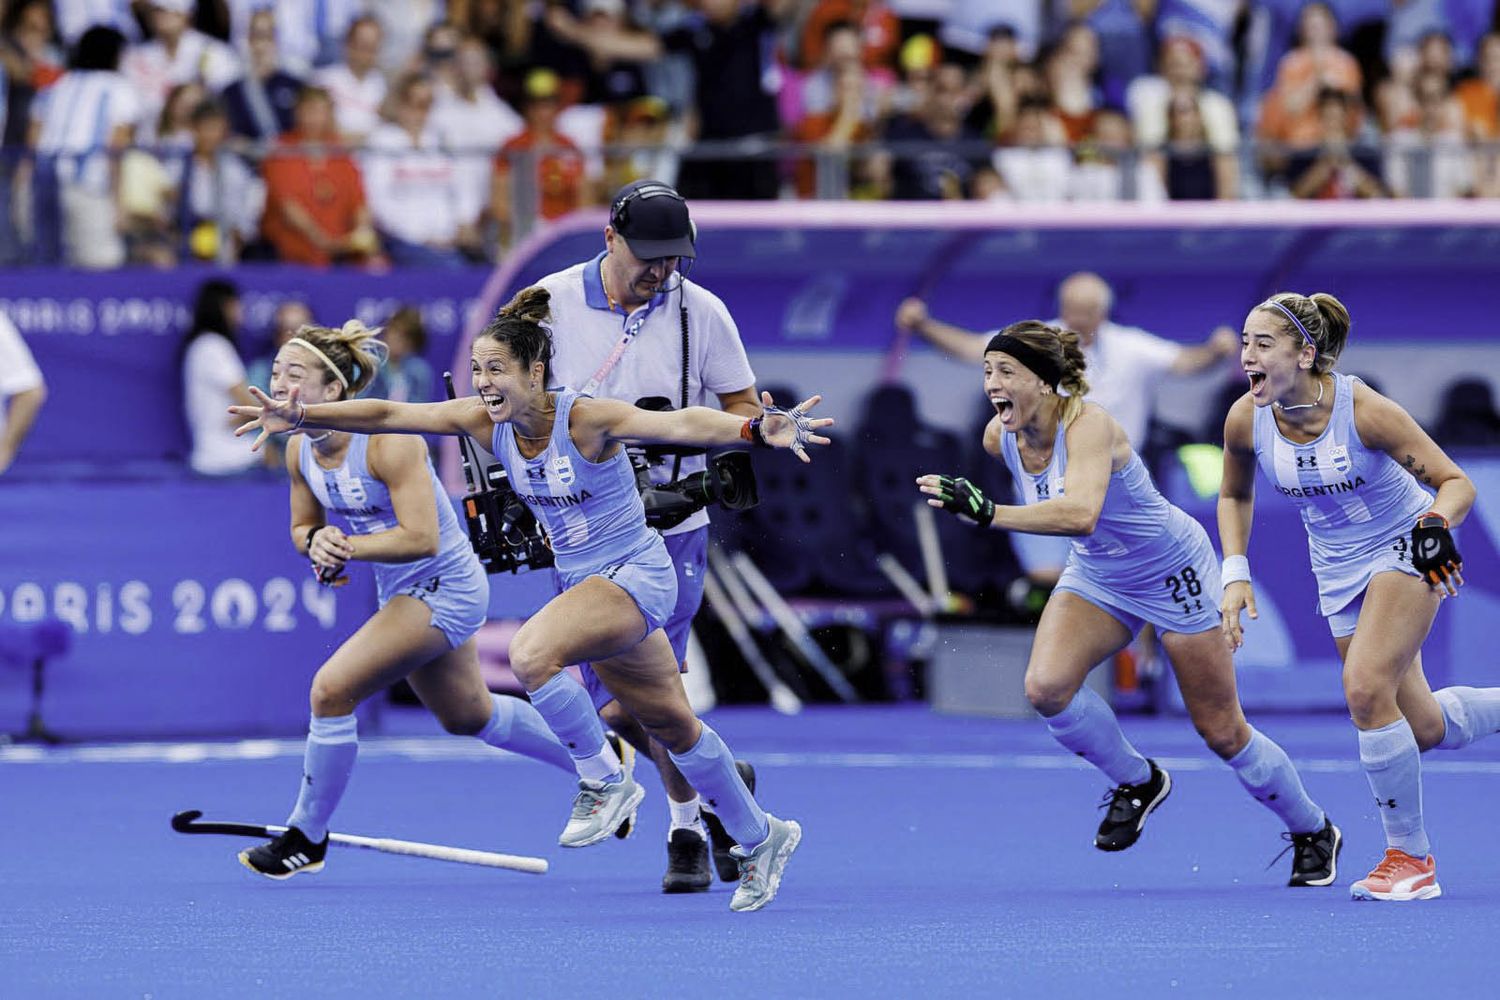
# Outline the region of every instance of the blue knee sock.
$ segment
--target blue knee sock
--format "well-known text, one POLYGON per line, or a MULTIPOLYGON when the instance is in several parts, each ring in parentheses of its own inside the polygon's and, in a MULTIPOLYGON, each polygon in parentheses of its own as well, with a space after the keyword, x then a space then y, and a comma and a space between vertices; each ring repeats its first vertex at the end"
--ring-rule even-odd
POLYGON ((352 714, 338 717, 312 717, 305 751, 303 779, 297 802, 286 824, 296 827, 315 843, 323 840, 327 833, 327 825, 345 790, 357 757, 358 750, 356 717, 352 714))
POLYGON ((575 770, 574 761, 533 705, 521 699, 491 694, 493 709, 490 721, 477 735, 480 740, 493 747, 510 751, 560 768, 572 774, 575 770))
POLYGON ((1061 744, 1099 769, 1116 785, 1139 784, 1150 778, 1150 767, 1146 759, 1133 748, 1124 735, 1112 710, 1095 692, 1085 685, 1061 712, 1044 720, 1051 735, 1061 744))
POLYGON ((530 695, 531 703, 571 757, 573 765, 580 777, 593 780, 614 781, 621 779, 620 760, 606 741, 602 725, 585 688, 566 672, 559 672, 530 695))
POLYGON ((1423 824, 1420 752, 1409 724, 1404 718, 1383 727, 1358 733, 1360 759, 1377 802, 1388 845, 1416 858, 1425 858, 1431 850, 1423 824))
POLYGON ((1309 797, 1296 770, 1284 750, 1276 743, 1251 727, 1251 738, 1245 747, 1227 762, 1247 791, 1280 818, 1290 832, 1298 834, 1315 832, 1322 829, 1325 821, 1324 812, 1309 797))
POLYGON ((671 753, 670 757, 682 773, 712 808, 728 832, 746 851, 762 843, 770 832, 767 817, 738 774, 731 752, 718 735, 705 723, 698 743, 682 754, 671 753))
POLYGON ((1455 687, 1438 690, 1434 695, 1442 709, 1446 727, 1444 737, 1436 747, 1444 749, 1454 749, 1464 747, 1478 739, 1500 732, 1500 688, 1455 687))

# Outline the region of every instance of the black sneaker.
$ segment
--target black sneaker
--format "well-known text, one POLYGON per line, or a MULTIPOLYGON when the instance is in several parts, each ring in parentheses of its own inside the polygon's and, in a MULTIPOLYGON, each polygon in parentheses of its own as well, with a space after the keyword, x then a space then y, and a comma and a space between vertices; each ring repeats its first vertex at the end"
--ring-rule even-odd
POLYGON ((1137 785, 1122 785, 1108 792, 1100 808, 1107 807, 1106 815, 1096 834, 1095 845, 1100 850, 1111 852, 1126 850, 1136 842, 1149 814, 1167 798, 1172 786, 1170 775, 1153 761, 1148 760, 1150 775, 1146 781, 1137 785))
MULTIPOLYGON (((740 877, 738 860, 730 854, 730 849, 736 845, 736 841, 729 834, 717 816, 707 808, 701 810, 701 817, 709 833, 715 869, 721 881, 728 882, 738 881, 740 877)), ((756 771, 748 761, 736 760, 735 767, 751 794, 756 792, 756 771)))
POLYGON ((668 868, 662 880, 662 891, 669 894, 707 892, 712 882, 712 876, 709 869, 709 851, 707 841, 692 829, 680 828, 672 831, 667 847, 668 859, 668 868))
POLYGON ((1290 846, 1277 856, 1277 860, 1289 850, 1293 851, 1292 873, 1287 884, 1292 887, 1305 886, 1326 886, 1333 883, 1337 876, 1337 860, 1342 848, 1342 832, 1326 817, 1322 829, 1310 833, 1298 834, 1283 831, 1282 838, 1288 841, 1290 846))
POLYGON ((326 835, 320 843, 314 844, 298 828, 292 827, 268 843, 242 851, 238 855, 238 859, 244 866, 257 873, 273 879, 283 880, 300 873, 310 873, 322 871, 329 841, 326 835))

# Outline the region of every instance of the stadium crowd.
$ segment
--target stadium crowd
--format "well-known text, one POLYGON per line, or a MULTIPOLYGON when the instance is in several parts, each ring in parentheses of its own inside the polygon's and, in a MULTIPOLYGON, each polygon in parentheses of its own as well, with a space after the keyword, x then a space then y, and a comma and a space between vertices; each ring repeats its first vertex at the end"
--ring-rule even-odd
POLYGON ((5 0, 0 18, 0 262, 60 262, 95 268, 201 259, 444 266, 494 259, 536 218, 556 218, 644 175, 674 182, 688 199, 834 196, 876 199, 998 199, 1019 201, 1236 198, 1489 197, 1500 194, 1500 46, 1492 0, 690 0, 5 0))

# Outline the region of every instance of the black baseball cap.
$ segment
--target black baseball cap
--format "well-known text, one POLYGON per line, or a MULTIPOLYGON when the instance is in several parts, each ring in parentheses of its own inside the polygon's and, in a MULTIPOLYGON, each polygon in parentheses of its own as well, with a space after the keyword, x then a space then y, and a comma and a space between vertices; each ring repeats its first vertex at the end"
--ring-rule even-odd
POLYGON ((628 184, 617 192, 611 202, 610 224, 626 242, 632 254, 643 260, 671 257, 696 258, 695 232, 686 203, 672 187, 659 181, 644 179, 628 184))

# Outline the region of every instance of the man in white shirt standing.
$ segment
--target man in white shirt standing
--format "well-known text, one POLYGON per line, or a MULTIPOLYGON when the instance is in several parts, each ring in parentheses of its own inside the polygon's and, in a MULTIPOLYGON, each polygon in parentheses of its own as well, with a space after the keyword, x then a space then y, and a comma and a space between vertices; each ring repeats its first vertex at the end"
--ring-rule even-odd
MULTIPOLYGON (((604 251, 593 259, 545 277, 537 283, 551 292, 551 327, 554 332, 553 382, 596 396, 634 402, 645 397, 666 397, 674 408, 714 404, 731 413, 751 418, 761 414, 754 377, 736 325, 721 299, 682 275, 680 265, 695 260, 695 233, 685 201, 668 184, 642 179, 622 188, 612 201, 604 251)), ((727 833, 668 757, 603 691, 594 691, 595 704, 606 722, 633 744, 651 755, 661 773, 671 812, 664 893, 707 891, 710 884, 708 840, 712 837, 715 865, 724 881, 735 878, 727 833)), ((708 513, 701 510, 663 533, 678 574, 678 603, 664 629, 680 662, 685 659, 690 625, 701 603, 707 555, 708 513)), ((667 482, 705 469, 703 456, 686 456, 654 471, 653 482, 667 482)), ((741 774, 753 788, 754 772, 740 762, 741 774)))
POLYGON ((350 22, 345 39, 344 62, 324 67, 315 73, 313 82, 328 91, 333 98, 338 128, 347 143, 358 146, 380 123, 380 111, 387 94, 387 80, 377 66, 383 42, 383 30, 379 21, 370 16, 361 16, 350 22))
POLYGON ((46 398, 46 386, 39 369, 15 325, 4 313, 0 311, 0 475, 4 474, 14 461, 46 398))
POLYGON ((154 123, 171 89, 180 84, 197 81, 211 92, 218 93, 241 76, 240 62, 233 50, 223 43, 190 27, 197 0, 150 0, 153 40, 130 48, 120 67, 147 105, 143 121, 154 123))
MULTIPOLYGON (((1156 336, 1141 329, 1114 323, 1109 317, 1113 301, 1113 290, 1097 273, 1081 272, 1068 276, 1058 288, 1059 316, 1050 323, 1077 332, 1086 361, 1086 375, 1090 388, 1087 398, 1107 410, 1123 428, 1137 452, 1145 444, 1155 384, 1166 375, 1189 376, 1203 373, 1240 350, 1240 336, 1228 327, 1219 327, 1201 345, 1185 346, 1156 336)), ((896 327, 914 332, 957 359, 980 365, 992 333, 969 331, 931 318, 925 302, 911 297, 900 304, 895 317, 896 327)), ((1070 538, 1012 533, 1013 547, 1030 580, 1050 588, 1061 572, 1070 538)))

